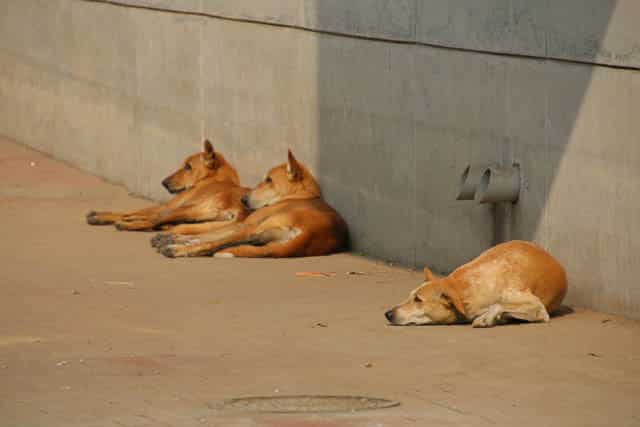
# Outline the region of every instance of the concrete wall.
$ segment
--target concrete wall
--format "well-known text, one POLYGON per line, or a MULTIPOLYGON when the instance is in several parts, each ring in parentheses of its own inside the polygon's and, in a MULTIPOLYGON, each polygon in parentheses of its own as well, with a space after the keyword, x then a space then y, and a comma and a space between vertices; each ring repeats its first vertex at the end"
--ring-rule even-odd
POLYGON ((260 0, 127 0, 137 8, 77 0, 6 0, 0 3, 0 132, 151 197, 164 197, 159 181, 206 136, 239 167, 244 184, 254 185, 271 165, 283 162, 288 146, 317 173, 327 197, 349 221, 355 249, 377 257, 447 271, 489 247, 495 238, 492 208, 454 200, 459 173, 469 161, 519 162, 522 166, 524 186, 511 229, 513 237, 537 241, 566 264, 571 284, 569 303, 640 317, 640 264, 635 261, 640 250, 640 123, 635 116, 640 107, 640 5, 633 0, 565 0, 561 2, 516 0, 260 0))

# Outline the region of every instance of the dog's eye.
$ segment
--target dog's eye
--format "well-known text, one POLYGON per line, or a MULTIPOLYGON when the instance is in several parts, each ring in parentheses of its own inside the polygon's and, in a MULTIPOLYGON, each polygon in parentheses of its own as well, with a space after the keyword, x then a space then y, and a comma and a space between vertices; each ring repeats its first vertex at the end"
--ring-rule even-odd
POLYGON ((416 294, 415 296, 414 294, 414 302, 419 303, 423 302, 421 298, 416 294))
POLYGON ((269 176, 268 175, 265 179, 265 183, 271 183, 272 181, 271 177, 269 176))
POLYGON ((188 171, 192 169, 190 164, 189 163, 185 164, 184 169, 184 170, 188 171))

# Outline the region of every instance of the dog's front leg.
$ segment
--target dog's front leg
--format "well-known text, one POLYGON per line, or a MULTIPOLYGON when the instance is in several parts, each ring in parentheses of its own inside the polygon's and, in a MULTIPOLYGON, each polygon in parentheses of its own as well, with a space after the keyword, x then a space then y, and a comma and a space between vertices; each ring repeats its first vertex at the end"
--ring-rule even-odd
POLYGON ((164 234, 160 234, 152 239, 152 245, 156 246, 159 252, 168 257, 205 256, 210 256, 221 247, 232 244, 239 241, 243 241, 247 236, 251 235, 251 230, 242 224, 234 223, 211 233, 197 237, 191 237, 178 235, 164 234))
POLYGON ((531 322, 548 322, 550 317, 544 305, 540 299, 528 291, 510 290, 505 290, 502 295, 499 302, 488 307, 488 310, 473 320, 472 327, 491 327, 496 325, 505 323, 510 319, 516 319, 531 322))

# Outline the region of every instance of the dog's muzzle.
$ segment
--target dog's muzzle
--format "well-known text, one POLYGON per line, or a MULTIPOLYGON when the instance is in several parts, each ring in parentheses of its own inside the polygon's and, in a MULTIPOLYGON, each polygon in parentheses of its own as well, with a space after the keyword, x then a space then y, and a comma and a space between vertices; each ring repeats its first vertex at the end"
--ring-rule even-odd
POLYGON ((169 193, 173 194, 178 193, 184 189, 176 189, 171 186, 170 180, 171 179, 167 178, 163 180, 161 184, 169 193))
POLYGON ((241 202, 245 208, 250 209, 249 203, 249 199, 248 195, 245 194, 241 199, 241 202))
POLYGON ((168 191, 171 192, 171 187, 170 189, 169 181, 168 179, 164 179, 161 183, 164 188, 168 191))

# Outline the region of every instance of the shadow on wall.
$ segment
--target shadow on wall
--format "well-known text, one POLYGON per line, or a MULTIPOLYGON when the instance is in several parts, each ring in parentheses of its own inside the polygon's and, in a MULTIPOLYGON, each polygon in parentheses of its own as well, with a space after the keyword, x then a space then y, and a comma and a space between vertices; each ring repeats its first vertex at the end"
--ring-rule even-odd
MULTIPOLYGON (((318 148, 318 170, 326 196, 349 221, 354 250, 417 266, 428 264, 444 272, 477 255, 492 243, 494 236, 491 206, 455 201, 458 179, 468 162, 521 163, 525 185, 514 213, 512 237, 537 241, 559 253, 569 265, 575 260, 575 251, 587 250, 598 243, 580 235, 571 249, 565 242, 582 227, 599 225, 587 217, 577 218, 585 205, 602 197, 599 193, 575 195, 572 201, 553 198, 555 182, 561 168, 569 168, 558 192, 579 191, 584 179, 594 175, 593 170, 582 170, 583 177, 572 173, 586 151, 596 150, 606 142, 599 139, 603 134, 586 135, 592 128, 584 112, 586 99, 594 73, 603 73, 608 80, 627 71, 559 61, 488 54, 471 50, 525 53, 537 57, 552 55, 587 62, 595 59, 617 2, 599 0, 558 2, 495 1, 467 2, 417 1, 372 1, 367 17, 355 13, 363 8, 360 1, 323 0, 315 2, 315 26, 326 30, 420 41, 463 48, 471 51, 322 35, 317 40, 318 148), (569 162, 563 159, 572 144, 578 144, 569 162), (574 132, 579 126, 587 140, 577 140, 574 132)), ((580 259, 598 268, 597 252, 580 259)), ((605 144, 628 143, 608 140, 605 144)))

